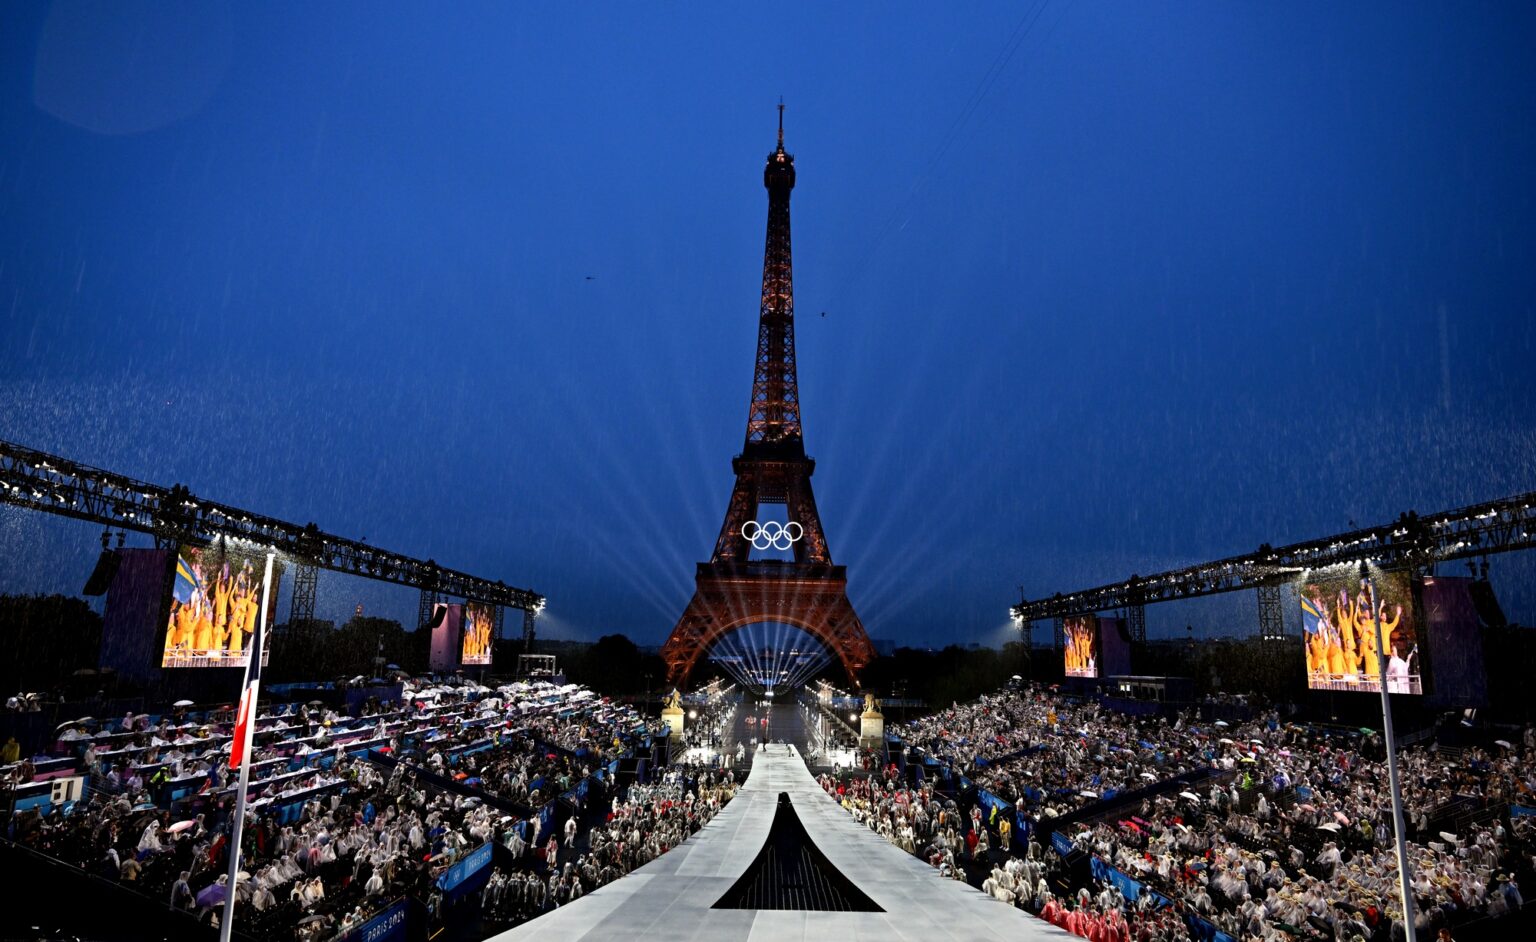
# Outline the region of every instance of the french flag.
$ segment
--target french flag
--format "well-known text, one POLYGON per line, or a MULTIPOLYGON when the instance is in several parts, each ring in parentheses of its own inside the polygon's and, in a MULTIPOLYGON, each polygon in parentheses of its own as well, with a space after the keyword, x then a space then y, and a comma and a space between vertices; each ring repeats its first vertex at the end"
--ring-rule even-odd
POLYGON ((254 732, 260 680, 267 597, 264 589, 261 608, 247 648, 248 659, 244 686, 239 704, 231 747, 229 766, 230 770, 238 770, 250 751, 254 732))

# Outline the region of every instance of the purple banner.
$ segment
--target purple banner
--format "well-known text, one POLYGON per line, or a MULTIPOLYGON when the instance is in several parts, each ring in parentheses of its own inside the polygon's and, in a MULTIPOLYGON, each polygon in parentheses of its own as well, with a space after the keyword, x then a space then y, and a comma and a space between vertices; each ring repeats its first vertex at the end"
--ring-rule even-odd
POLYGON ((432 672, 447 672, 455 670, 459 665, 460 639, 463 617, 463 605, 459 603, 438 604, 433 616, 438 625, 432 630, 429 667, 432 672))
POLYGON ((118 550, 121 563, 108 590, 104 612, 100 662, 102 667, 115 669, 119 678, 143 682, 155 680, 160 674, 161 631, 170 584, 174 550, 132 548, 118 550))
POLYGON ((1433 702, 1447 706, 1456 707, 1480 706, 1486 703, 1486 671, 1480 622, 1471 593, 1471 578, 1436 576, 1423 579, 1422 600, 1428 635, 1433 702))

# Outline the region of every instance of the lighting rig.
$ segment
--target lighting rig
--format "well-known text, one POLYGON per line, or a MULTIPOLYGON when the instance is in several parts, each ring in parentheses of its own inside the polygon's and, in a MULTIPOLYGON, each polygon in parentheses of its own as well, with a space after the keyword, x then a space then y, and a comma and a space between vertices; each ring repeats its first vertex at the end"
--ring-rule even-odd
POLYGON ((442 597, 458 597, 523 610, 525 638, 531 642, 533 617, 546 603, 540 594, 437 565, 436 561, 418 559, 320 531, 314 523, 298 525, 198 497, 181 484, 167 488, 96 468, 10 442, 0 441, 0 502, 113 527, 151 534, 161 547, 187 543, 207 545, 221 538, 245 541, 273 548, 296 568, 289 625, 305 624, 313 619, 317 570, 325 569, 413 587, 422 591, 423 605, 442 597))
POLYGON ((1284 638, 1280 587, 1305 571, 1368 562, 1383 569, 1426 568, 1436 563, 1536 547, 1536 492, 1423 516, 1411 511, 1401 514, 1395 522, 1277 548, 1264 544, 1254 552, 1144 577, 1134 575, 1121 582, 1031 601, 1024 598, 1009 611, 1020 630, 1032 622, 1118 609, 1126 612, 1133 641, 1145 641, 1144 605, 1152 603, 1248 589, 1258 590, 1261 637, 1269 639, 1284 638))

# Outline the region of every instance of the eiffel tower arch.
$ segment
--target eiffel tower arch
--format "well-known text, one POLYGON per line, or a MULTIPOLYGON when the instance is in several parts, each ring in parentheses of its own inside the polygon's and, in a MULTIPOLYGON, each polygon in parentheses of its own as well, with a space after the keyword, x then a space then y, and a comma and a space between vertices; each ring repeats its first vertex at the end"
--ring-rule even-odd
POLYGON ((806 454, 802 436, 794 337, 794 315, 789 203, 795 180, 794 158, 784 150, 781 104, 777 148, 768 157, 763 176, 769 203, 757 346, 745 444, 732 463, 736 479, 710 561, 697 565, 695 594, 662 648, 671 683, 681 686, 716 641, 747 624, 770 622, 794 625, 819 640, 840 662, 855 685, 859 671, 874 658, 874 649, 846 593, 846 569, 833 563, 810 482, 816 462, 806 454), (789 546, 791 560, 749 559, 754 537, 761 543, 760 527, 759 512, 763 504, 782 504, 795 537, 789 546))

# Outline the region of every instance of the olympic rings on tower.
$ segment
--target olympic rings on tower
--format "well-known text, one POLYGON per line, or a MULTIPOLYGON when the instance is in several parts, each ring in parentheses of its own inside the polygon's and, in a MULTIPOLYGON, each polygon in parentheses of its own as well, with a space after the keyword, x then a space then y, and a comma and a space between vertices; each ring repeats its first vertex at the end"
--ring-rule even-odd
POLYGON ((761 550, 773 549, 778 550, 786 550, 803 538, 804 532, 802 525, 793 521, 783 525, 774 520, 762 525, 755 520, 744 523, 741 528, 741 536, 749 542, 754 549, 761 550))

